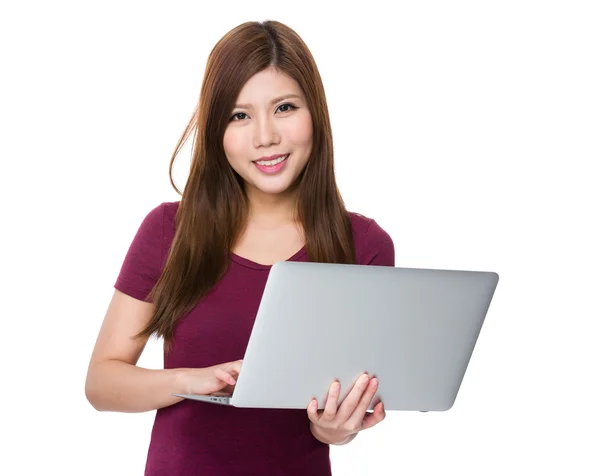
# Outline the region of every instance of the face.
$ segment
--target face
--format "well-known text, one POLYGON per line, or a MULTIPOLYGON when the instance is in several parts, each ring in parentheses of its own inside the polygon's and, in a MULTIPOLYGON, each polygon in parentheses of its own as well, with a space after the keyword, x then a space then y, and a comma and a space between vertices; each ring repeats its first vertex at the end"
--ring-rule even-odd
POLYGON ((249 79, 240 92, 225 132, 223 142, 225 154, 230 165, 245 181, 247 194, 252 195, 257 193, 270 194, 282 194, 290 189, 307 164, 312 148, 312 121, 304 94, 296 81, 272 68, 269 68, 258 73, 249 79), (288 157, 280 163, 282 155, 288 157))

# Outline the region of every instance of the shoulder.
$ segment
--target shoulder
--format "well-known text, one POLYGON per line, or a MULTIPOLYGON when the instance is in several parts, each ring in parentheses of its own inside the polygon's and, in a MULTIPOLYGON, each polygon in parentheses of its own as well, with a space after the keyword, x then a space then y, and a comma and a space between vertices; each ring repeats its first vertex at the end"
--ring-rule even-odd
POLYGON ((356 245, 381 242, 386 241, 392 241, 391 237, 388 232, 381 227, 376 221, 375 219, 356 212, 349 212, 351 220, 356 245))
POLYGON ((175 230, 175 222, 177 210, 178 210, 180 201, 168 201, 161 203, 150 210, 144 220, 144 222, 148 227, 156 229, 161 228, 164 233, 168 233, 175 230))
POLYGON ((394 266, 394 244, 390 234, 377 223, 375 219, 356 212, 349 211, 349 215, 351 220, 355 245, 357 261, 358 264, 377 264, 394 266))
POLYGON ((130 244, 115 284, 115 288, 140 300, 145 300, 158 280, 165 262, 169 242, 166 237, 172 238, 171 228, 168 228, 170 222, 174 223, 175 213, 178 207, 178 202, 164 202, 155 206, 147 212, 130 244))
POLYGON ((174 232, 175 228, 175 224, 176 214, 179 208, 180 201, 172 201, 170 202, 164 202, 160 205, 163 209, 164 214, 163 219, 165 225, 168 230, 172 230, 174 232))
POLYGON ((155 206, 147 212, 140 225, 136 235, 136 242, 139 242, 138 246, 144 245, 146 246, 156 246, 160 243, 169 242, 174 237, 175 231, 175 223, 176 213, 179 205, 179 201, 175 202, 163 202, 155 206))
POLYGON ((165 201, 160 204, 153 209, 150 213, 155 213, 162 216, 162 220, 169 221, 174 220, 176 214, 179 207, 180 201, 165 201))

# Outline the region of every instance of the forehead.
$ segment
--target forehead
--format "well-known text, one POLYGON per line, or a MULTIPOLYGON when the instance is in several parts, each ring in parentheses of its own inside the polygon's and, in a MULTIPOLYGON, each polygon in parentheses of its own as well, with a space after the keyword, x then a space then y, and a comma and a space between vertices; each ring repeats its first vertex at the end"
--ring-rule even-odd
POLYGON ((296 81, 287 75, 272 68, 269 68, 254 75, 245 83, 240 92, 236 101, 237 104, 244 103, 248 105, 257 104, 255 105, 268 104, 273 98, 288 94, 296 94, 302 98, 304 97, 301 89, 296 81))

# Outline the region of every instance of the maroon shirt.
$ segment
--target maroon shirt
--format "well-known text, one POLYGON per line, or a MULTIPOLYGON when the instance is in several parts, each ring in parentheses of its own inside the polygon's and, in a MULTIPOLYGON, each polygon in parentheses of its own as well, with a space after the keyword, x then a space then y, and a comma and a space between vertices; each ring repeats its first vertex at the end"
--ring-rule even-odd
MULTIPOLYGON (((146 465, 145 475, 217 475, 322 476, 331 475, 329 446, 318 441, 311 433, 306 410, 239 408, 189 400, 184 400, 176 404, 157 410, 146 465)), ((190 313, 180 318, 175 330, 172 350, 164 356, 164 368, 203 368, 243 358, 270 268, 233 254, 227 273, 190 313)), ((130 246, 114 288, 139 300, 145 300, 161 273, 175 232, 175 214, 180 202, 165 202, 155 208, 145 217, 130 246)), ((374 220, 352 212, 351 217, 358 264, 394 266, 394 246, 390 237, 374 220)), ((307 250, 303 248, 288 260, 308 261, 307 250)))

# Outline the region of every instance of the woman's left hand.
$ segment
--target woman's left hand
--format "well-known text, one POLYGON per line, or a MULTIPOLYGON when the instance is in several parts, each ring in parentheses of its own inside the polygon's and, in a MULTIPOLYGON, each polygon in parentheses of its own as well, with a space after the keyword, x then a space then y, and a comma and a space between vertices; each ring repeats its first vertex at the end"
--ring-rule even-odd
POLYGON ((378 387, 378 378, 371 378, 365 373, 359 378, 350 392, 338 407, 337 403, 340 395, 341 385, 337 380, 333 382, 330 388, 324 410, 318 410, 317 400, 312 399, 307 410, 312 432, 316 438, 325 443, 332 444, 344 444, 353 438, 358 432, 372 427, 381 422, 386 416, 382 401, 375 405, 372 413, 367 411, 378 387))

